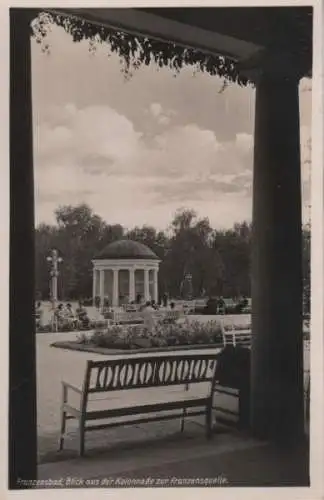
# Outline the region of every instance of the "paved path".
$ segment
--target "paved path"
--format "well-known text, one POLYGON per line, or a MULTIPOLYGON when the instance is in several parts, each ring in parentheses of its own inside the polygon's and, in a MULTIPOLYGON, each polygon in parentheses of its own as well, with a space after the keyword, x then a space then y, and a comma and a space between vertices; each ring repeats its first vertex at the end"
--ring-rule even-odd
MULTIPOLYGON (((65 380, 79 387, 83 380, 87 360, 97 360, 123 358, 123 354, 110 356, 91 353, 73 351, 50 347, 51 342, 67 339, 72 340, 77 338, 78 333, 58 333, 56 334, 37 334, 37 417, 39 458, 43 460, 54 457, 53 453, 57 448, 58 435, 60 422, 61 381, 65 380)), ((102 445, 103 436, 105 441, 112 445, 126 441, 139 441, 152 437, 158 437, 179 431, 179 421, 171 422, 159 422, 140 426, 122 427, 105 431, 90 433, 88 440, 90 448, 102 445)), ((77 449, 77 439, 75 422, 71 421, 68 426, 72 431, 69 435, 71 439, 67 439, 67 454, 77 449)), ((142 397, 146 402, 148 395, 147 391, 138 390, 136 396, 140 402, 142 397)), ((183 389, 163 388, 172 397, 177 397, 176 390, 183 391, 183 389)), ((130 355, 130 357, 146 356, 151 358, 154 354, 146 353, 130 355)), ((203 352, 210 353, 210 349, 190 351, 192 353, 203 352)), ((197 430, 197 418, 189 425, 197 430)), ((198 429, 202 433, 201 427, 203 420, 198 418, 200 422, 198 429)), ((178 355, 182 351, 176 351, 170 354, 178 355)), ((207 390, 205 386, 198 390, 207 390)), ((112 400, 115 396, 110 396, 112 400)))

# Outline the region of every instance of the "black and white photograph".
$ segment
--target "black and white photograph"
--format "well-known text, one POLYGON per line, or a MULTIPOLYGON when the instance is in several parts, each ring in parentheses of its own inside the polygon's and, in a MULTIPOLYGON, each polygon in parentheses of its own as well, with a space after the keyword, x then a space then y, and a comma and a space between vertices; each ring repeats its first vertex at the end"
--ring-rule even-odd
POLYGON ((323 325, 313 327, 324 305, 315 298, 313 257, 321 237, 315 237, 313 178, 320 179, 323 158, 314 159, 316 143, 314 115, 322 106, 322 93, 315 103, 317 53, 314 48, 317 4, 297 2, 187 6, 175 5, 88 6, 46 7, 37 4, 8 8, 10 80, 10 224, 8 446, 7 490, 94 489, 93 495, 122 490, 177 489, 176 493, 215 494, 226 488, 303 488, 304 498, 314 498, 311 454, 321 442, 317 429, 323 410, 315 384, 324 374, 320 362, 313 361, 313 352, 320 354, 323 325))

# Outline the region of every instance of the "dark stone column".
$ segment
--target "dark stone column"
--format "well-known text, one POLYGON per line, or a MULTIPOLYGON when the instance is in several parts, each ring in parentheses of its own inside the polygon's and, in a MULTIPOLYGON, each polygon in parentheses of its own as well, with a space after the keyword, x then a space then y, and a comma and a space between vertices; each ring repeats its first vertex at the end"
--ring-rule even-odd
POLYGON ((9 489, 27 488, 21 481, 36 479, 36 367, 35 363, 34 282, 34 197, 31 78, 30 22, 34 14, 29 9, 10 9, 10 16, 10 220, 10 309, 9 374, 9 489))
POLYGON ((270 77, 261 76, 256 86, 253 204, 252 300, 253 305, 252 322, 253 337, 251 363, 251 425, 253 433, 259 437, 272 439, 280 442, 295 441, 303 435, 303 350, 302 327, 302 258, 300 158, 300 140, 298 78, 270 77))

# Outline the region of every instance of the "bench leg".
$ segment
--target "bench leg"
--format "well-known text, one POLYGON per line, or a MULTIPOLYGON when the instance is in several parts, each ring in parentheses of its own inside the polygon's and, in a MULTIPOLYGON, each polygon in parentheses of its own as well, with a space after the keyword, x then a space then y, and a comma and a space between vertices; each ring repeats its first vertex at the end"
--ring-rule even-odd
POLYGON ((183 414, 181 419, 181 423, 180 430, 182 433, 184 430, 184 425, 185 419, 187 412, 186 413, 186 408, 183 409, 183 414))
POLYGON ((66 413, 62 408, 61 413, 61 427, 60 432, 59 447, 59 451, 61 451, 63 450, 64 442, 64 438, 66 430, 66 421, 67 417, 66 413))
POLYGON ((79 423, 79 456, 84 456, 85 452, 85 423, 83 418, 80 418, 79 423))
MULTIPOLYGON (((187 411, 185 407, 183 409, 183 414, 181 419, 181 423, 180 430, 182 433, 184 430, 184 426, 185 418, 187 414, 187 411)), ((189 383, 186 383, 185 386, 184 390, 187 391, 189 390, 189 383)))
POLYGON ((206 437, 207 439, 211 439, 212 437, 212 408, 207 408, 206 415, 205 423, 206 425, 206 437))
POLYGON ((59 450, 60 452, 63 448, 64 444, 64 438, 66 430, 66 425, 67 415, 65 409, 65 404, 67 401, 67 389, 65 385, 63 385, 62 388, 62 393, 61 414, 61 424, 60 435, 59 446, 59 450))
POLYGON ((205 422, 206 430, 206 438, 211 440, 212 436, 212 432, 213 424, 212 420, 213 414, 213 391, 212 389, 206 408, 205 422))

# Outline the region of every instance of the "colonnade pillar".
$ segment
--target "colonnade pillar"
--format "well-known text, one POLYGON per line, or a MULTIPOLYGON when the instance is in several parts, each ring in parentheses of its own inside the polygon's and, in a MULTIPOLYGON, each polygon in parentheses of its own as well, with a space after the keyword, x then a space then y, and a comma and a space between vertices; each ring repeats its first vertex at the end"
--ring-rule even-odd
POLYGON ((153 271, 153 290, 154 290, 153 294, 153 298, 157 304, 158 300, 158 271, 159 270, 155 269, 153 271))
POLYGON ((99 280, 99 289, 100 303, 100 307, 103 307, 104 299, 104 270, 102 269, 100 269, 99 274, 100 279, 99 280))
POLYGON ((130 302, 135 300, 135 270, 131 268, 130 270, 129 268, 129 300, 130 302))
POLYGON ((9 489, 30 489, 34 486, 26 481, 37 479, 37 447, 36 374, 36 343, 34 310, 35 282, 34 252, 35 248, 34 233, 34 195, 32 101, 30 23, 37 15, 37 11, 25 8, 10 8, 10 192, 10 294, 9 377, 9 393, 8 444, 9 489))
POLYGON ((93 305, 95 305, 95 301, 97 286, 97 271, 95 267, 93 270, 93 289, 92 293, 93 297, 93 305))
MULTIPOLYGON (((110 304, 114 307, 118 307, 120 291, 119 286, 119 271, 122 270, 128 271, 129 275, 128 288, 128 293, 129 301, 131 302, 135 300, 136 290, 136 270, 142 271, 144 276, 144 289, 142 293, 144 293, 144 300, 147 301, 151 299, 158 301, 158 269, 151 267, 143 267, 135 262, 134 263, 130 262, 129 264, 118 267, 113 263, 110 266, 109 263, 103 265, 102 263, 98 264, 94 263, 93 276, 93 300, 97 294, 100 298, 100 305, 103 306, 105 294, 105 271, 109 270, 112 274, 112 284, 109 277, 109 282, 112 288, 109 292, 109 298, 110 304), (153 272, 153 289, 151 292, 152 297, 150 297, 150 271, 153 272), (99 292, 97 292, 98 284, 99 280, 99 292), (110 298, 110 292, 112 295, 110 298)), ((122 293, 127 295, 127 292, 123 288, 122 293)))
POLYGON ((144 297, 145 301, 151 300, 150 299, 149 282, 149 269, 144 269, 144 297))
POLYGON ((300 138, 298 78, 268 77, 263 75, 256 86, 253 199, 252 295, 252 307, 251 400, 251 425, 253 433, 258 437, 269 438, 280 441, 296 441, 303 433, 303 343, 302 320, 302 239, 300 162, 300 138))
POLYGON ((113 269, 113 299, 112 304, 115 308, 116 307, 119 305, 119 269, 113 269))

